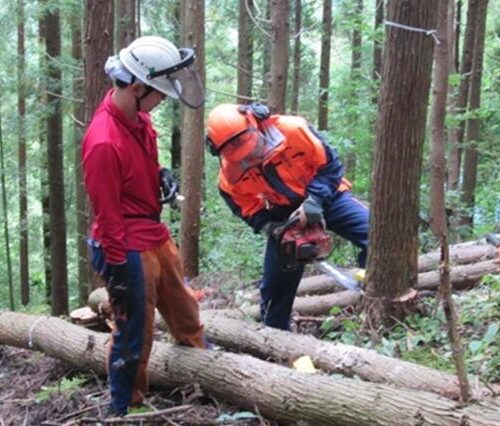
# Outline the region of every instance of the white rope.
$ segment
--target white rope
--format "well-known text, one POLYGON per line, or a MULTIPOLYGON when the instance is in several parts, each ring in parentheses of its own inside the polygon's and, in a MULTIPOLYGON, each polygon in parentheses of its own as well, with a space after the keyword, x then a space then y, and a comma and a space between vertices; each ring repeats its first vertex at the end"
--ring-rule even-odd
POLYGON ((32 324, 29 330, 28 346, 33 349, 33 345, 32 336, 35 326, 42 320, 46 318, 44 317, 40 317, 32 324))
POLYGON ((437 36, 437 30, 435 29, 430 29, 430 30, 414 27, 409 26, 391 21, 384 20, 384 25, 391 26, 398 28, 416 32, 420 32, 433 37, 434 40, 439 46, 440 42, 437 36))

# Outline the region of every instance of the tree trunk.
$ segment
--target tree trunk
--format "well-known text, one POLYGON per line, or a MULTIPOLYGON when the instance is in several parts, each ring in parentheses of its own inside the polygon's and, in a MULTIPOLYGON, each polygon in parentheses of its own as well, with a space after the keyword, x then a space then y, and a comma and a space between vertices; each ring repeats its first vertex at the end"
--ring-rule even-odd
MULTIPOLYGON (((182 166, 181 189, 185 199, 182 206, 182 211, 180 235, 180 250, 186 277, 191 278, 197 276, 199 272, 199 249, 200 217, 204 155, 203 143, 204 133, 204 107, 195 110, 184 107, 182 117, 182 127, 181 160, 182 166)), ((186 0, 184 4, 183 23, 183 45, 196 47, 196 61, 194 65, 205 87, 205 45, 204 22, 204 3, 194 0, 186 0)))
MULTIPOLYGON (((353 106, 348 114, 349 125, 354 129, 358 127, 359 117, 359 91, 362 63, 362 37, 363 15, 363 0, 356 0, 353 13, 353 21, 354 27, 352 31, 351 70, 351 84, 352 91, 349 96, 352 100, 353 106)), ((351 182, 355 182, 356 172, 356 166, 357 160, 356 156, 357 146, 357 142, 355 137, 353 137, 345 161, 345 175, 351 182)))
POLYGON ((439 1, 438 16, 437 36, 440 41, 435 50, 435 57, 434 80, 433 86, 434 98, 432 112, 432 135, 430 149, 431 175, 430 224, 432 230, 438 241, 440 241, 443 234, 447 232, 447 227, 445 209, 445 194, 444 190, 445 172, 445 125, 447 93, 448 89, 449 65, 448 32, 448 0, 439 1))
POLYGON ((302 0, 295 0, 294 30, 293 65, 293 71, 291 95, 290 104, 291 114, 295 115, 298 114, 299 108, 300 71, 301 63, 301 36, 302 26, 301 22, 302 6, 302 0))
POLYGON ((488 0, 478 0, 478 8, 476 18, 476 26, 471 77, 469 89, 469 109, 468 111, 471 116, 467 121, 467 125, 466 146, 464 154, 464 167, 461 196, 461 200, 466 210, 461 214, 460 225, 467 227, 466 231, 466 235, 472 232, 473 221, 475 202, 475 191, 477 175, 478 151, 477 146, 480 139, 480 126, 481 120, 477 115, 481 102, 481 89, 485 35, 486 20, 488 0))
POLYGON ((114 16, 113 9, 113 1, 105 0, 85 0, 85 14, 84 23, 85 27, 84 50, 84 55, 85 59, 84 64, 85 98, 85 122, 88 123, 97 107, 106 93, 111 88, 111 83, 104 73, 104 66, 108 57, 113 54, 113 20, 114 16))
POLYGON ((61 99, 62 89, 62 74, 57 62, 61 53, 61 42, 59 9, 55 8, 45 14, 45 27, 51 30, 46 32, 46 52, 49 59, 48 64, 48 74, 49 79, 47 100, 51 110, 47 120, 47 130, 48 150, 47 154, 49 183, 49 193, 50 201, 49 210, 51 238, 50 256, 52 279, 52 298, 51 311, 54 316, 68 314, 68 285, 66 239, 66 230, 63 150, 62 105, 61 99))
MULTIPOLYGON (((113 1, 105 0, 86 0, 85 5, 84 28, 85 26, 84 49, 84 86, 85 124, 89 122, 94 112, 106 93, 111 87, 110 79, 105 76, 104 71, 104 66, 108 57, 113 54, 113 34, 114 22, 113 1)), ((88 249, 85 254, 84 262, 88 271, 90 289, 95 288, 98 282, 90 265, 88 259, 88 249)), ((91 220, 91 213, 87 201, 84 211, 80 211, 81 219, 86 221, 79 225, 84 229, 88 230, 91 220)))
MULTIPOLYGON (((366 296, 363 308, 368 324, 376 329, 382 324, 389 323, 405 313, 399 298, 409 292, 417 282, 418 238, 420 180, 427 108, 432 64, 433 38, 426 34, 387 25, 382 78, 376 136, 373 179, 376 183, 372 190, 371 219, 369 236, 370 244, 366 282, 366 296)), ((389 0, 387 10, 387 20, 417 28, 435 28, 435 14, 437 3, 432 0, 389 0)))
MULTIPOLYGON (((382 65, 382 47, 381 38, 376 34, 374 38, 373 55, 373 80, 379 80, 381 75, 382 65)), ((384 0, 375 0, 375 24, 374 22, 375 31, 377 31, 382 24, 384 19, 384 0)))
POLYGON ((274 113, 284 113, 286 108, 286 94, 288 67, 289 34, 288 17, 289 7, 288 0, 271 0, 271 25, 272 29, 271 48, 270 81, 267 101, 270 108, 274 113))
MULTIPOLYGON (((49 214, 49 198, 47 164, 47 139, 45 118, 43 114, 40 114, 37 119, 38 135, 40 146, 43 147, 40 154, 41 171, 40 184, 40 193, 42 209, 42 233, 43 255, 45 286, 45 301, 50 307, 52 295, 52 278, 50 260, 50 237, 49 214)), ((47 105, 47 99, 46 88, 48 78, 46 74, 45 35, 45 3, 41 1, 39 3, 40 8, 38 22, 38 48, 39 56, 38 61, 40 76, 38 79, 38 94, 37 99, 41 109, 45 110, 47 105)))
MULTIPOLYGON (((171 126, 171 146, 170 150, 171 156, 171 167, 175 175, 180 177, 181 169, 181 141, 182 137, 181 132, 181 108, 179 102, 170 102, 172 123, 171 126)), ((174 33, 173 38, 173 42, 176 46, 181 44, 181 5, 179 0, 176 0, 172 7, 173 19, 173 24, 172 22, 174 33)))
POLYGON ((26 143, 26 98, 25 53, 24 0, 17 0, 17 83, 18 137, 18 173, 19 195, 19 239, 20 275, 21 303, 25 306, 29 303, 30 299, 29 270, 29 233, 28 210, 27 187, 27 172, 26 168, 27 156, 26 152, 27 148, 26 143))
MULTIPOLYGON (((464 38, 462 56, 460 63, 460 74, 461 78, 457 94, 456 92, 453 109, 454 114, 464 114, 467 108, 469 88, 470 74, 472 67, 472 56, 473 52, 476 27, 476 18, 479 0, 468 0, 467 20, 464 38)), ((450 131, 450 144, 451 148, 448 163, 448 188, 451 190, 457 190, 460 176, 462 146, 465 124, 465 120, 461 119, 450 131)))
MULTIPOLYGON (((149 372, 152 385, 172 388, 184 384, 197 382, 209 393, 247 409, 258 410, 262 415, 282 421, 307 421, 315 425, 374 426, 401 426, 428 425, 455 426, 466 421, 477 426, 500 426, 500 407, 494 401, 460 408, 456 402, 428 392, 399 389, 383 384, 371 384, 348 378, 332 378, 317 374, 305 374, 244 355, 232 354, 213 350, 207 351, 155 342, 149 364, 149 372)), ((33 348, 79 367, 88 367, 100 373, 105 371, 105 352, 104 345, 108 336, 81 328, 58 319, 5 312, 0 314, 0 343, 23 348, 33 348)))
POLYGON ((116 0, 116 51, 118 51, 131 43, 137 36, 136 0, 116 0))
POLYGON ((442 297, 443 308, 447 322, 449 338, 460 387, 460 401, 467 401, 470 397, 470 388, 464 362, 464 353, 460 335, 458 331, 456 309, 452 298, 451 289, 449 260, 448 231, 445 208, 445 193, 444 189, 445 177, 445 126, 446 106, 449 72, 449 19, 448 15, 449 9, 448 0, 440 0, 438 8, 438 15, 437 36, 440 42, 436 49, 435 63, 434 86, 435 97, 433 106, 432 121, 431 164, 431 229, 436 239, 441 242, 441 259, 439 271, 440 277, 440 293, 442 297))
POLYGON ((252 97, 253 75, 253 38, 252 23, 250 18, 253 8, 253 0, 239 0, 238 36, 238 56, 237 79, 237 102, 241 104, 249 103, 252 97))
POLYGON ((331 45, 332 23, 332 4, 331 0, 323 0, 323 8, 321 40, 320 74, 319 91, 318 118, 318 130, 328 130, 328 106, 330 77, 330 55, 331 45))
POLYGON ((72 88, 74 101, 73 104, 73 138, 75 161, 74 165, 75 175, 76 209, 76 226, 77 248, 78 276, 78 300, 80 306, 84 306, 88 297, 90 279, 89 270, 87 266, 88 250, 86 243, 87 227, 87 218, 86 213, 88 209, 84 185, 84 180, 81 165, 81 142, 85 119, 85 114, 83 100, 84 95, 83 84, 83 63, 82 22, 81 8, 71 16, 71 23, 72 57, 76 64, 76 68, 73 74, 73 81, 72 88))
POLYGON ((0 104, 0 168, 1 166, 0 174, 0 178, 2 194, 2 210, 4 238, 5 254, 5 260, 7 267, 7 276, 8 288, 9 306, 10 310, 15 310, 14 295, 14 291, 12 271, 12 267, 10 247, 9 222, 7 196, 7 192, 5 174, 6 174, 5 167, 4 145, 2 129, 1 110, 1 101, 0 104))

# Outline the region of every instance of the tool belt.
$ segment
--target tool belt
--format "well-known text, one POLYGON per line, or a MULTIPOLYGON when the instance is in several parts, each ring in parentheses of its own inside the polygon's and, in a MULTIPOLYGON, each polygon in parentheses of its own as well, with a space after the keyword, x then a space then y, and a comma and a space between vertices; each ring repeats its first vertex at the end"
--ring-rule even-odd
POLYGON ((162 222, 161 221, 159 212, 155 214, 148 215, 146 214, 127 214, 123 215, 125 219, 146 219, 154 221, 158 223, 162 222))

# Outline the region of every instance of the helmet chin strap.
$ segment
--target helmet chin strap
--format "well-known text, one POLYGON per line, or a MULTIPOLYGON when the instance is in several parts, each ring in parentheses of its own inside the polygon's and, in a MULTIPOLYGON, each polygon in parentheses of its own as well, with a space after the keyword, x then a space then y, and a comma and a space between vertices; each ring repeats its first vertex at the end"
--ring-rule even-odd
POLYGON ((145 98, 155 90, 152 86, 147 85, 143 85, 145 86, 145 92, 139 97, 136 96, 135 98, 136 110, 137 112, 141 111, 141 104, 140 106, 141 100, 145 98))

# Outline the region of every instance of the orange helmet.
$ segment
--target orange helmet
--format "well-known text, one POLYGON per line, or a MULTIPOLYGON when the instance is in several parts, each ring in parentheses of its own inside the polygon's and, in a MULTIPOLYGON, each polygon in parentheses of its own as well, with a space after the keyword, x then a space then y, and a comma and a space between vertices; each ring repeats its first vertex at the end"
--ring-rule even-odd
POLYGON ((258 129, 257 121, 253 114, 243 105, 229 104, 221 104, 214 108, 209 114, 207 122, 207 132, 206 143, 209 150, 212 155, 218 155, 224 146, 233 139, 251 128, 258 129))

